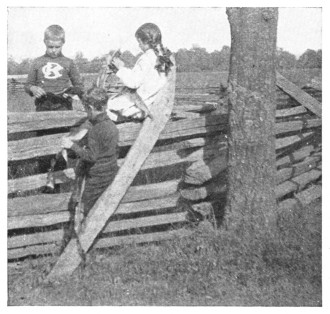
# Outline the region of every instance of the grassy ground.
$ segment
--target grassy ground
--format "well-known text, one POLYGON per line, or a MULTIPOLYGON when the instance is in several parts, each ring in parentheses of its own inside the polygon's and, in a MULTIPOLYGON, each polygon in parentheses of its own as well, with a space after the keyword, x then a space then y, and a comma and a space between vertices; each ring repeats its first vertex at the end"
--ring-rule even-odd
POLYGON ((321 201, 318 201, 303 209, 299 207, 282 221, 282 244, 269 245, 260 256, 255 254, 255 250, 245 241, 224 230, 213 230, 208 223, 203 223, 198 226, 192 236, 156 244, 141 246, 130 246, 115 250, 111 249, 91 252, 85 268, 77 270, 67 281, 45 285, 41 283, 44 274, 48 272, 57 257, 53 257, 24 261, 19 267, 9 267, 8 305, 147 305, 170 306, 174 305, 259 306, 321 306, 322 279, 321 268, 321 201))

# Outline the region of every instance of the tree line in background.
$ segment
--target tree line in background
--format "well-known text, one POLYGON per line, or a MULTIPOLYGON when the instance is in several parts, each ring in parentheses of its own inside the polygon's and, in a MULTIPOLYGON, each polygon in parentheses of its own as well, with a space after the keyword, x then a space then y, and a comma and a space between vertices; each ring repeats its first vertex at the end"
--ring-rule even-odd
MULTIPOLYGON (((227 71, 229 68, 230 46, 223 46, 220 52, 216 50, 210 53, 204 48, 202 48, 197 45, 193 45, 192 49, 179 49, 175 54, 178 72, 189 72, 212 71, 227 71)), ((277 49, 277 68, 282 69, 305 68, 309 69, 314 68, 322 68, 322 50, 316 50, 307 49, 297 60, 296 56, 280 48, 281 49, 277 49)), ((103 57, 95 57, 94 59, 90 60, 84 57, 82 52, 78 52, 74 59, 81 73, 96 73, 101 69, 103 62, 103 57)), ((33 60, 28 58, 23 60, 19 63, 15 61, 12 57, 9 57, 7 64, 7 75, 16 75, 27 74, 33 60)), ((135 56, 129 51, 124 51, 121 57, 125 62, 128 67, 132 67, 140 55, 135 56)))

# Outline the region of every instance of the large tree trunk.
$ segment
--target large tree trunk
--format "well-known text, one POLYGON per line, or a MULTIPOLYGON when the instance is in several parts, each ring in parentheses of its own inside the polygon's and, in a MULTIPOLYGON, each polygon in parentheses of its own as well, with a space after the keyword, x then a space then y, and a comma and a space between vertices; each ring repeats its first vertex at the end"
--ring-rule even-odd
POLYGON ((276 170, 275 165, 275 112, 276 108, 275 99, 276 76, 275 63, 278 12, 277 8, 228 8, 227 13, 231 30, 231 45, 230 66, 228 82, 229 133, 228 168, 228 193, 225 223, 228 228, 236 231, 239 236, 254 240, 275 231, 276 212, 275 181, 276 170))

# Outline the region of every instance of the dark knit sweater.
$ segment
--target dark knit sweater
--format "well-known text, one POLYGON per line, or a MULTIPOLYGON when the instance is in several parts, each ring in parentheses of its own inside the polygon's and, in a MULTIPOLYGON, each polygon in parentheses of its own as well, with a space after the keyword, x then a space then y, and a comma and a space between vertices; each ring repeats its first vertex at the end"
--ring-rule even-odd
POLYGON ((86 164, 86 169, 88 166, 88 176, 91 177, 95 175, 106 175, 107 172, 111 171, 110 167, 117 164, 117 156, 118 130, 114 123, 110 119, 106 113, 103 113, 98 115, 95 119, 90 121, 92 125, 87 134, 87 144, 83 147, 76 143, 70 148, 78 155, 82 162, 86 164))
POLYGON ((47 92, 57 94, 62 92, 66 89, 72 86, 83 90, 83 86, 81 78, 78 69, 72 59, 70 59, 62 55, 62 54, 55 58, 52 58, 46 54, 35 59, 32 64, 30 69, 25 87, 25 91, 32 96, 30 89, 33 86, 38 86, 42 88, 47 92))
POLYGON ((79 166, 76 170, 76 176, 86 176, 85 188, 82 197, 82 202, 84 205, 84 214, 86 216, 97 200, 111 183, 113 180, 118 170, 117 159, 118 130, 114 123, 111 121, 106 113, 102 113, 93 120, 90 121, 92 125, 87 134, 87 143, 83 147, 75 143, 71 148, 80 158, 79 166))

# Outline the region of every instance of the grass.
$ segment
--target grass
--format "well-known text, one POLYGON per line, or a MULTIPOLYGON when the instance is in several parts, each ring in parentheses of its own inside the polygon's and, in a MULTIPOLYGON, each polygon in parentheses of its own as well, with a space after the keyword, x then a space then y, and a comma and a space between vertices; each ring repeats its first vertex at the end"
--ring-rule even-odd
POLYGON ((303 209, 297 208, 290 217, 286 216, 282 221, 283 231, 281 244, 269 244, 260 256, 255 254, 256 250, 246 241, 225 230, 213 230, 207 222, 201 223, 189 237, 142 246, 133 245, 115 249, 94 250, 90 253, 85 268, 77 270, 72 276, 65 281, 51 284, 42 284, 42 278, 48 272, 57 257, 25 260, 18 268, 9 270, 8 305, 131 305, 148 306, 152 305, 163 306, 183 305, 224 306, 322 306, 321 294, 322 290, 321 269, 321 202, 318 201, 303 209))

